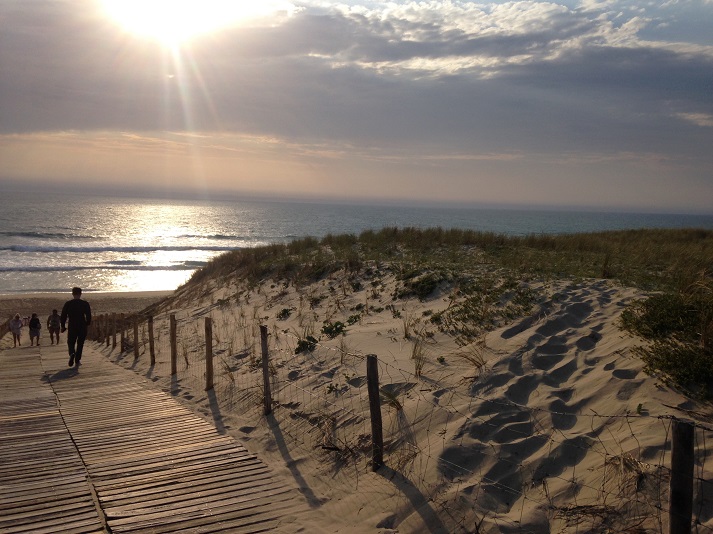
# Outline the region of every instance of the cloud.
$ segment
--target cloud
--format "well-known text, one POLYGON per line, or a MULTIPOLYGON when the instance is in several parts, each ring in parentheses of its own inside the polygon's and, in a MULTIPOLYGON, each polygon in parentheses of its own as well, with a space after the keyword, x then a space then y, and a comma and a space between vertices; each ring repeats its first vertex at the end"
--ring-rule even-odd
MULTIPOLYGON (((290 15, 226 28, 190 42, 178 52, 119 30, 91 0, 0 2, 0 135, 27 135, 24 146, 45 146, 38 136, 74 132, 73 141, 86 149, 104 133, 113 139, 102 146, 130 142, 132 153, 166 153, 200 145, 200 153, 212 161, 248 156, 257 174, 258 161, 278 160, 281 173, 297 168, 306 181, 309 167, 320 177, 325 164, 338 173, 374 172, 374 164, 404 165, 410 160, 468 175, 468 168, 527 172, 526 162, 550 158, 545 168, 553 172, 565 160, 567 165, 596 163, 601 172, 632 171, 635 162, 654 161, 657 173, 674 172, 701 181, 713 162, 708 150, 713 112, 713 44, 703 25, 681 24, 709 16, 711 3, 686 1, 660 6, 629 1, 587 1, 482 3, 447 1, 405 2, 301 2, 290 15)), ((159 172, 158 157, 150 162, 151 172, 159 172)))

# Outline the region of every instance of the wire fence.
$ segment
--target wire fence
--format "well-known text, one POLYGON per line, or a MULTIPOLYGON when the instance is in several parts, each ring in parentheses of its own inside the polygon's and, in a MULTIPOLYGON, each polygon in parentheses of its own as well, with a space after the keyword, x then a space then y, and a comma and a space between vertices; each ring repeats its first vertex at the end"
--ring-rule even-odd
POLYGON ((10 330, 9 326, 11 319, 11 317, 0 323, 0 338, 4 337, 10 330))
MULTIPOLYGON (((617 531, 664 532, 679 513, 670 494, 674 417, 653 417, 645 413, 583 413, 565 398, 544 410, 482 388, 486 365, 473 364, 471 375, 425 367, 414 351, 412 371, 401 368, 386 357, 377 359, 383 434, 383 460, 400 516, 393 521, 420 521, 433 532, 487 532, 490 527, 502 532, 538 532, 547 524, 566 532, 617 531), (406 512, 419 506, 419 515, 406 512)), ((210 388, 219 412, 239 413, 249 425, 267 425, 287 452, 298 449, 310 455, 319 467, 315 475, 355 488, 368 483, 363 476, 373 468, 374 452, 365 355, 349 349, 340 334, 323 340, 281 329, 278 320, 269 325, 267 371, 264 375, 259 326, 270 322, 255 309, 251 312, 217 303, 199 311, 175 315, 176 339, 171 341, 171 319, 168 313, 154 316, 150 327, 144 317, 127 318, 122 325, 117 316, 102 316, 96 323, 94 334, 110 357, 138 369, 146 369, 146 375, 182 396, 210 388), (207 366, 205 317, 212 317, 209 358, 207 366), (266 418, 263 408, 269 390, 271 414, 266 418), (137 366, 148 359, 153 344, 152 366, 137 366), (269 389, 262 377, 269 376, 269 389)), ((713 532, 711 470, 707 446, 713 436, 713 429, 699 422, 694 424, 692 523, 695 532, 713 532)), ((431 353, 428 361, 437 361, 440 355, 431 353)), ((373 500, 384 497, 375 491, 373 500)))

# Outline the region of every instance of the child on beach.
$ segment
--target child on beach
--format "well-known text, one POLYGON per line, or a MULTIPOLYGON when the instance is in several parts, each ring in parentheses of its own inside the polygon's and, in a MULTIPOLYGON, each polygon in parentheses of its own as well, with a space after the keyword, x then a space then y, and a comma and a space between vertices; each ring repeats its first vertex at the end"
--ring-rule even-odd
POLYGON ((32 347, 34 344, 34 340, 36 339, 38 347, 40 344, 40 340, 41 322, 38 317, 37 313, 33 313, 29 322, 29 330, 31 345, 32 347))
POLYGON ((23 325, 22 319, 21 319, 19 314, 16 314, 14 318, 9 322, 9 328, 13 335, 14 347, 21 345, 20 339, 21 333, 21 329, 23 325))
POLYGON ((59 338, 61 323, 60 316, 57 309, 53 309, 52 314, 48 317, 47 322, 47 327, 50 335, 51 343, 53 345, 56 336, 56 343, 59 344, 59 338))

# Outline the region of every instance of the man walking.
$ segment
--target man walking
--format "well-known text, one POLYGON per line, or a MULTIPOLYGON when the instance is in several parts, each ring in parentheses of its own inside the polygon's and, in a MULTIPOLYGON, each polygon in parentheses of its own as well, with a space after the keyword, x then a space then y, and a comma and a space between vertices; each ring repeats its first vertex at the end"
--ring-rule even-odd
POLYGON ((87 329, 91 322, 91 309, 89 303, 81 299, 82 289, 75 286, 72 290, 73 299, 66 302, 63 307, 60 320, 61 322, 61 332, 66 332, 66 320, 69 319, 69 331, 67 337, 67 341, 69 353, 69 367, 74 366, 79 367, 84 343, 87 335, 87 329))

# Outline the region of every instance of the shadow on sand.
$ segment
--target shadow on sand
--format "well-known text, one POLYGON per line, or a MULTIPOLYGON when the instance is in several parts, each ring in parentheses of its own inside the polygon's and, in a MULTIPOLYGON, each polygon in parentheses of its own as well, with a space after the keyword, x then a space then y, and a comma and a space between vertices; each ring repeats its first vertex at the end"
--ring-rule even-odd
POLYGON ((411 507, 421 518, 428 533, 433 534, 447 534, 449 531, 433 509, 430 502, 414 484, 400 473, 386 466, 382 466, 375 472, 388 480, 409 500, 411 507))
POLYGON ((295 464, 291 456, 278 422, 272 414, 266 417, 268 425, 274 436, 277 447, 281 454, 286 465, 289 469, 298 486, 298 490, 302 493, 311 508, 319 508, 324 503, 314 493, 295 464))

